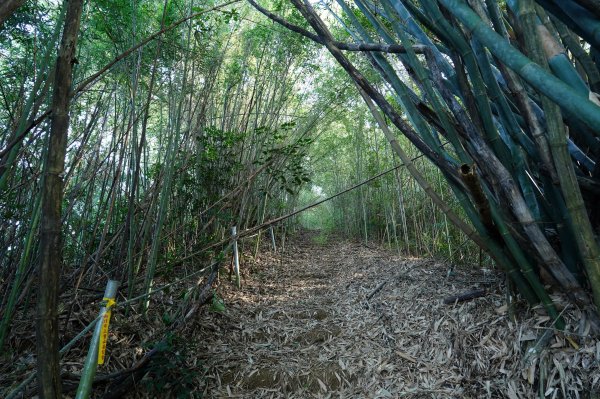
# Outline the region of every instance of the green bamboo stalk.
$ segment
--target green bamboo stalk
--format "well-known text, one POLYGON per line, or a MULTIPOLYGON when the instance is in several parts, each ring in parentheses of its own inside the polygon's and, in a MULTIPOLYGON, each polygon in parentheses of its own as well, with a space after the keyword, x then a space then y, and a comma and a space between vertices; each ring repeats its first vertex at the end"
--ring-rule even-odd
MULTIPOLYGON (((157 220, 155 225, 149 259, 144 282, 144 293, 150 292, 152 286, 158 259, 158 250, 162 244, 161 237, 162 231, 166 216, 170 198, 172 194, 171 190, 175 166, 175 162, 177 151, 182 131, 182 115, 183 105, 185 101, 185 92, 180 89, 178 97, 179 101, 170 115, 171 123, 171 129, 166 147, 165 160, 163 164, 164 176, 161 186, 157 220)), ((186 57, 183 66, 181 87, 186 88, 188 76, 189 57, 186 57)), ((187 31, 187 46, 189 49, 191 38, 191 24, 187 31)), ((148 310, 149 304, 149 300, 142 302, 142 310, 144 313, 148 310)))
POLYGON ((595 49, 600 49, 600 20, 586 9, 582 7, 573 0, 563 0, 550 7, 557 16, 572 23, 572 28, 577 31, 577 33, 595 49))
POLYGON ((400 146, 395 136, 390 130, 380 114, 375 107, 372 101, 362 89, 359 89, 360 93, 387 139, 393 149, 414 179, 427 194, 433 202, 455 226, 480 247, 490 252, 490 254, 507 274, 513 279, 518 287, 521 294, 525 296, 531 304, 536 302, 535 296, 517 268, 506 257, 498 246, 493 241, 481 236, 470 226, 457 216, 454 212, 440 196, 435 191, 415 166, 411 159, 400 146))
MULTIPOLYGON (((579 281, 583 284, 585 280, 582 266, 584 263, 576 244, 573 239, 576 233, 573 230, 573 226, 570 220, 569 212, 566 208, 559 184, 555 184, 547 178, 542 178, 543 186, 547 204, 545 208, 548 215, 548 220, 552 221, 555 228, 559 235, 561 256, 563 260, 569 269, 579 281)), ((553 226, 550 223, 548 227, 553 226)))
POLYGON ((476 57, 484 80, 487 84, 488 96, 490 100, 496 107, 498 111, 498 115, 501 122, 501 126, 507 131, 514 142, 510 142, 507 137, 505 141, 511 151, 511 155, 516 158, 515 163, 515 171, 521 170, 525 167, 524 160, 519 151, 514 148, 516 142, 525 151, 529 157, 536 161, 539 159, 539 154, 531 141, 521 130, 515 114, 512 111, 508 101, 496 79, 492 69, 492 65, 486 51, 478 40, 472 40, 472 47, 476 57))
MULTIPOLYGON (((600 249, 594 235, 593 231, 579 187, 571 159, 567 149, 566 134, 559 107, 546 97, 542 95, 542 102, 546 117, 550 145, 562 192, 568 212, 570 221, 573 227, 574 237, 582 257, 594 297, 595 304, 600 310, 600 249)), ((537 16, 535 12, 533 0, 521 0, 518 14, 522 27, 525 32, 525 39, 527 48, 534 60, 544 68, 548 67, 540 45, 536 23, 537 16)))
POLYGON ((568 85, 546 71, 511 45, 508 41, 495 32, 476 15, 466 4, 463 0, 437 0, 444 5, 446 9, 465 25, 468 30, 492 53, 537 90, 548 97, 560 106, 585 123, 596 135, 600 136, 600 107, 580 95, 568 85))
POLYGON ((574 89, 583 96, 589 96, 590 91, 585 82, 577 72, 570 61, 567 57, 564 49, 555 39, 545 26, 537 23, 535 27, 539 38, 538 42, 543 49, 546 56, 547 63, 551 70, 555 75, 574 89))
MULTIPOLYGON (((498 62, 497 64, 511 91, 522 115, 523 115, 531 136, 536 144, 540 159, 542 163, 542 167, 550 176, 552 181, 557 181, 556 172, 553 163, 551 159, 550 148, 540 122, 535 113, 532 107, 532 103, 521 82, 519 77, 502 63, 498 62)), ((487 1, 488 11, 495 28, 501 36, 508 40, 508 33, 502 20, 500 11, 497 2, 487 1)))
MULTIPOLYGON (((483 78, 487 84, 488 97, 499 108, 500 120, 504 122, 498 126, 498 130, 503 129, 509 132, 510 137, 505 137, 504 142, 508 146, 512 160, 509 168, 516 177, 524 197, 531 210, 537 219, 539 219, 539 205, 535 193, 535 189, 531 181, 526 174, 528 171, 529 167, 525 160, 523 150, 527 152, 534 162, 539 157, 531 144, 530 140, 523 134, 517 121, 513 114, 505 97, 494 76, 491 65, 487 54, 478 41, 474 39, 472 44, 483 78), (520 144, 520 148, 516 146, 515 142, 520 144)), ((537 174, 536 167, 533 174, 537 174)))
MULTIPOLYGON (((128 297, 133 296, 134 278, 137 273, 134 261, 134 257, 136 236, 136 225, 137 219, 134 210, 135 203, 138 199, 142 152, 146 141, 146 136, 151 100, 157 73, 158 61, 162 48, 162 41, 159 41, 155 51, 145 102, 143 106, 143 113, 140 140, 138 144, 135 134, 132 143, 132 151, 131 155, 134 166, 133 171, 132 181, 128 197, 129 206, 124 224, 125 226, 120 252, 121 258, 126 250, 126 270, 121 273, 127 274, 128 290, 128 297)), ((168 0, 164 1, 161 20, 161 31, 164 27, 168 0)), ((144 247, 146 234, 141 246, 144 247)), ((129 308, 125 311, 129 313, 129 308)))
MULTIPOLYGON (((494 123, 494 119, 491 110, 489 98, 486 91, 486 86, 474 53, 460 32, 450 25, 437 6, 425 0, 422 4, 428 12, 433 23, 439 26, 444 34, 445 39, 459 52, 463 60, 468 73, 468 81, 464 78, 463 96, 467 96, 472 92, 475 107, 467 107, 473 121, 481 121, 481 128, 484 134, 485 139, 491 146, 501 161, 509 170, 514 171, 515 167, 512 163, 512 156, 509 149, 506 145, 500 138, 498 131, 494 123), (471 91, 468 86, 470 81, 471 91)), ((460 69, 457 69, 460 74, 460 69)))
MULTIPOLYGON (((30 117, 32 118, 36 115, 30 115, 32 108, 37 109, 33 104, 37 99, 38 93, 42 84, 47 80, 51 80, 52 65, 51 58, 54 51, 55 51, 65 16, 67 8, 63 2, 60 7, 58 16, 55 27, 50 39, 45 45, 42 56, 40 69, 36 75, 36 79, 22 111, 19 120, 13 139, 17 139, 24 134, 30 117)), ((22 145, 22 140, 19 140, 13 147, 7 155, 5 160, 0 158, 4 165, 0 166, 0 192, 4 191, 8 182, 11 167, 17 157, 22 145)))
POLYGON ((502 215, 500 215, 495 204, 490 207, 491 213, 496 226, 514 259, 519 266, 520 270, 528 282, 530 286, 542 303, 558 329, 563 330, 565 326, 565 322, 561 317, 535 271, 519 245, 509 231, 502 215))
POLYGON ((485 142, 477 133, 470 120, 466 117, 464 109, 457 101, 455 97, 440 83, 443 79, 441 72, 436 67, 435 63, 431 63, 433 74, 443 97, 463 127, 464 138, 468 141, 471 154, 498 196, 505 202, 528 238, 537 256, 541 259, 564 289, 572 295, 575 300, 582 304, 588 304, 589 300, 579 284, 558 256, 537 224, 521 194, 508 171, 490 149, 485 142))
POLYGON ((25 270, 30 261, 33 245, 38 229, 41 215, 40 211, 41 207, 41 192, 37 196, 33 210, 33 217, 26 236, 23 249, 12 284, 8 300, 5 306, 2 321, 0 325, 0 351, 2 350, 6 339, 8 335, 13 313, 17 302, 17 295, 21 292, 23 279, 25 275, 25 270))
MULTIPOLYGON (((456 152, 460 162, 465 163, 471 162, 471 160, 460 142, 458 135, 454 126, 450 121, 438 96, 435 92, 432 85, 430 76, 417 57, 416 53, 411 48, 407 48, 406 57, 408 61, 405 65, 413 68, 417 77, 420 81, 427 97, 432 104, 433 108, 437 110, 437 115, 446 134, 446 137, 451 143, 455 152, 456 152)), ((392 26, 395 32, 400 39, 402 44, 406 46, 410 43, 409 39, 399 23, 393 23, 392 26)), ((384 0, 383 5, 390 15, 393 15, 393 11, 390 7, 389 0, 384 0)), ((427 51, 431 52, 435 58, 436 51, 428 47, 427 51)))
MULTIPOLYGON (((600 90, 600 72, 589 54, 583 48, 579 42, 563 23, 551 14, 547 16, 556 30, 566 48, 570 51, 573 56, 580 64, 585 72, 590 86, 596 91, 600 90)), ((543 16, 539 7, 537 9, 539 15, 543 16)))
MULTIPOLYGON (((441 154, 440 142, 438 137, 433 133, 423 118, 414 105, 410 90, 399 78, 391 65, 383 55, 376 53, 371 55, 377 66, 383 71, 383 75, 393 88, 397 99, 403 109, 406 113, 412 124, 429 147, 441 154)), ((369 34, 354 15, 351 9, 347 6, 343 0, 336 0, 344 11, 364 41, 369 42, 373 42, 369 34)), ((383 36, 388 43, 395 43, 391 36, 385 29, 374 17, 359 1, 355 2, 365 14, 376 31, 383 36)))

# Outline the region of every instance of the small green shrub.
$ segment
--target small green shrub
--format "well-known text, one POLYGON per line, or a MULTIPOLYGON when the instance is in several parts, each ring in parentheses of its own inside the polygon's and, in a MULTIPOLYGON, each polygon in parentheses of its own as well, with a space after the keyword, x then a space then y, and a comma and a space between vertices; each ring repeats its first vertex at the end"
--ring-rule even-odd
POLYGON ((225 311, 225 303, 223 299, 215 292, 213 292, 212 303, 211 301, 210 311, 213 312, 221 313, 225 311))
POLYGON ((202 398, 201 392, 193 392, 198 385, 198 372, 190 367, 187 363, 188 355, 192 353, 192 348, 189 342, 173 334, 168 334, 164 340, 148 346, 159 351, 154 357, 143 380, 143 385, 150 397, 170 397, 179 399, 190 398, 202 398))

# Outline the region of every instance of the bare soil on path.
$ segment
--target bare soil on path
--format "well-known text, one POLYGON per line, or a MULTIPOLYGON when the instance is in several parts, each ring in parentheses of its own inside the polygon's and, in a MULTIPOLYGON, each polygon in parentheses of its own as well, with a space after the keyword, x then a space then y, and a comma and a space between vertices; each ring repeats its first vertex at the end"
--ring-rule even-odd
POLYGON ((582 313, 572 308, 562 309, 572 335, 557 334, 540 354, 529 356, 528 351, 546 330, 548 318, 540 307, 526 310, 524 304, 517 303, 521 319, 512 323, 508 317, 504 281, 500 273, 461 268, 448 277, 448 265, 431 260, 405 258, 386 250, 370 248, 352 241, 319 243, 306 231, 296 237, 284 253, 263 252, 256 260, 243 262, 243 289, 237 290, 222 276, 218 291, 225 301, 225 310, 217 313, 205 306, 194 323, 197 357, 205 371, 200 389, 207 398, 528 398, 536 396, 540 384, 547 398, 586 398, 598 387, 600 376, 600 342, 589 337, 589 324, 582 313), (485 288, 488 295, 467 302, 444 305, 443 299, 474 289, 485 288))

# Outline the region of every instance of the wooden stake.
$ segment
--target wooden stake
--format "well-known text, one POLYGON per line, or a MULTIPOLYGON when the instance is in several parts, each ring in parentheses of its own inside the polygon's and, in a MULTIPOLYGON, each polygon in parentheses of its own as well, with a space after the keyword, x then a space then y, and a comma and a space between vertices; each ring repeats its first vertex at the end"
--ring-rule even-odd
POLYGON ((237 227, 233 226, 231 230, 231 234, 233 241, 234 264, 234 270, 236 278, 236 284, 238 288, 241 288, 240 272, 239 267, 239 258, 237 240, 237 227))
POLYGON ((276 242, 275 239, 273 226, 270 226, 269 228, 271 240, 272 246, 274 252, 277 252, 276 242))

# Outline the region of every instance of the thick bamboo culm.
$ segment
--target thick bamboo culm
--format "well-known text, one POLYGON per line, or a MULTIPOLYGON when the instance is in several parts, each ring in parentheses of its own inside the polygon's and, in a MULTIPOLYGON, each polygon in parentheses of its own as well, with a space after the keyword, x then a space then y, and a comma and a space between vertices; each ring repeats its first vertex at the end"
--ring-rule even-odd
POLYGON ((489 203, 482 188, 478 177, 476 173, 475 165, 472 166, 467 164, 462 164, 459 169, 461 178, 465 184, 484 225, 488 230, 497 236, 498 234, 493 222, 489 203))

